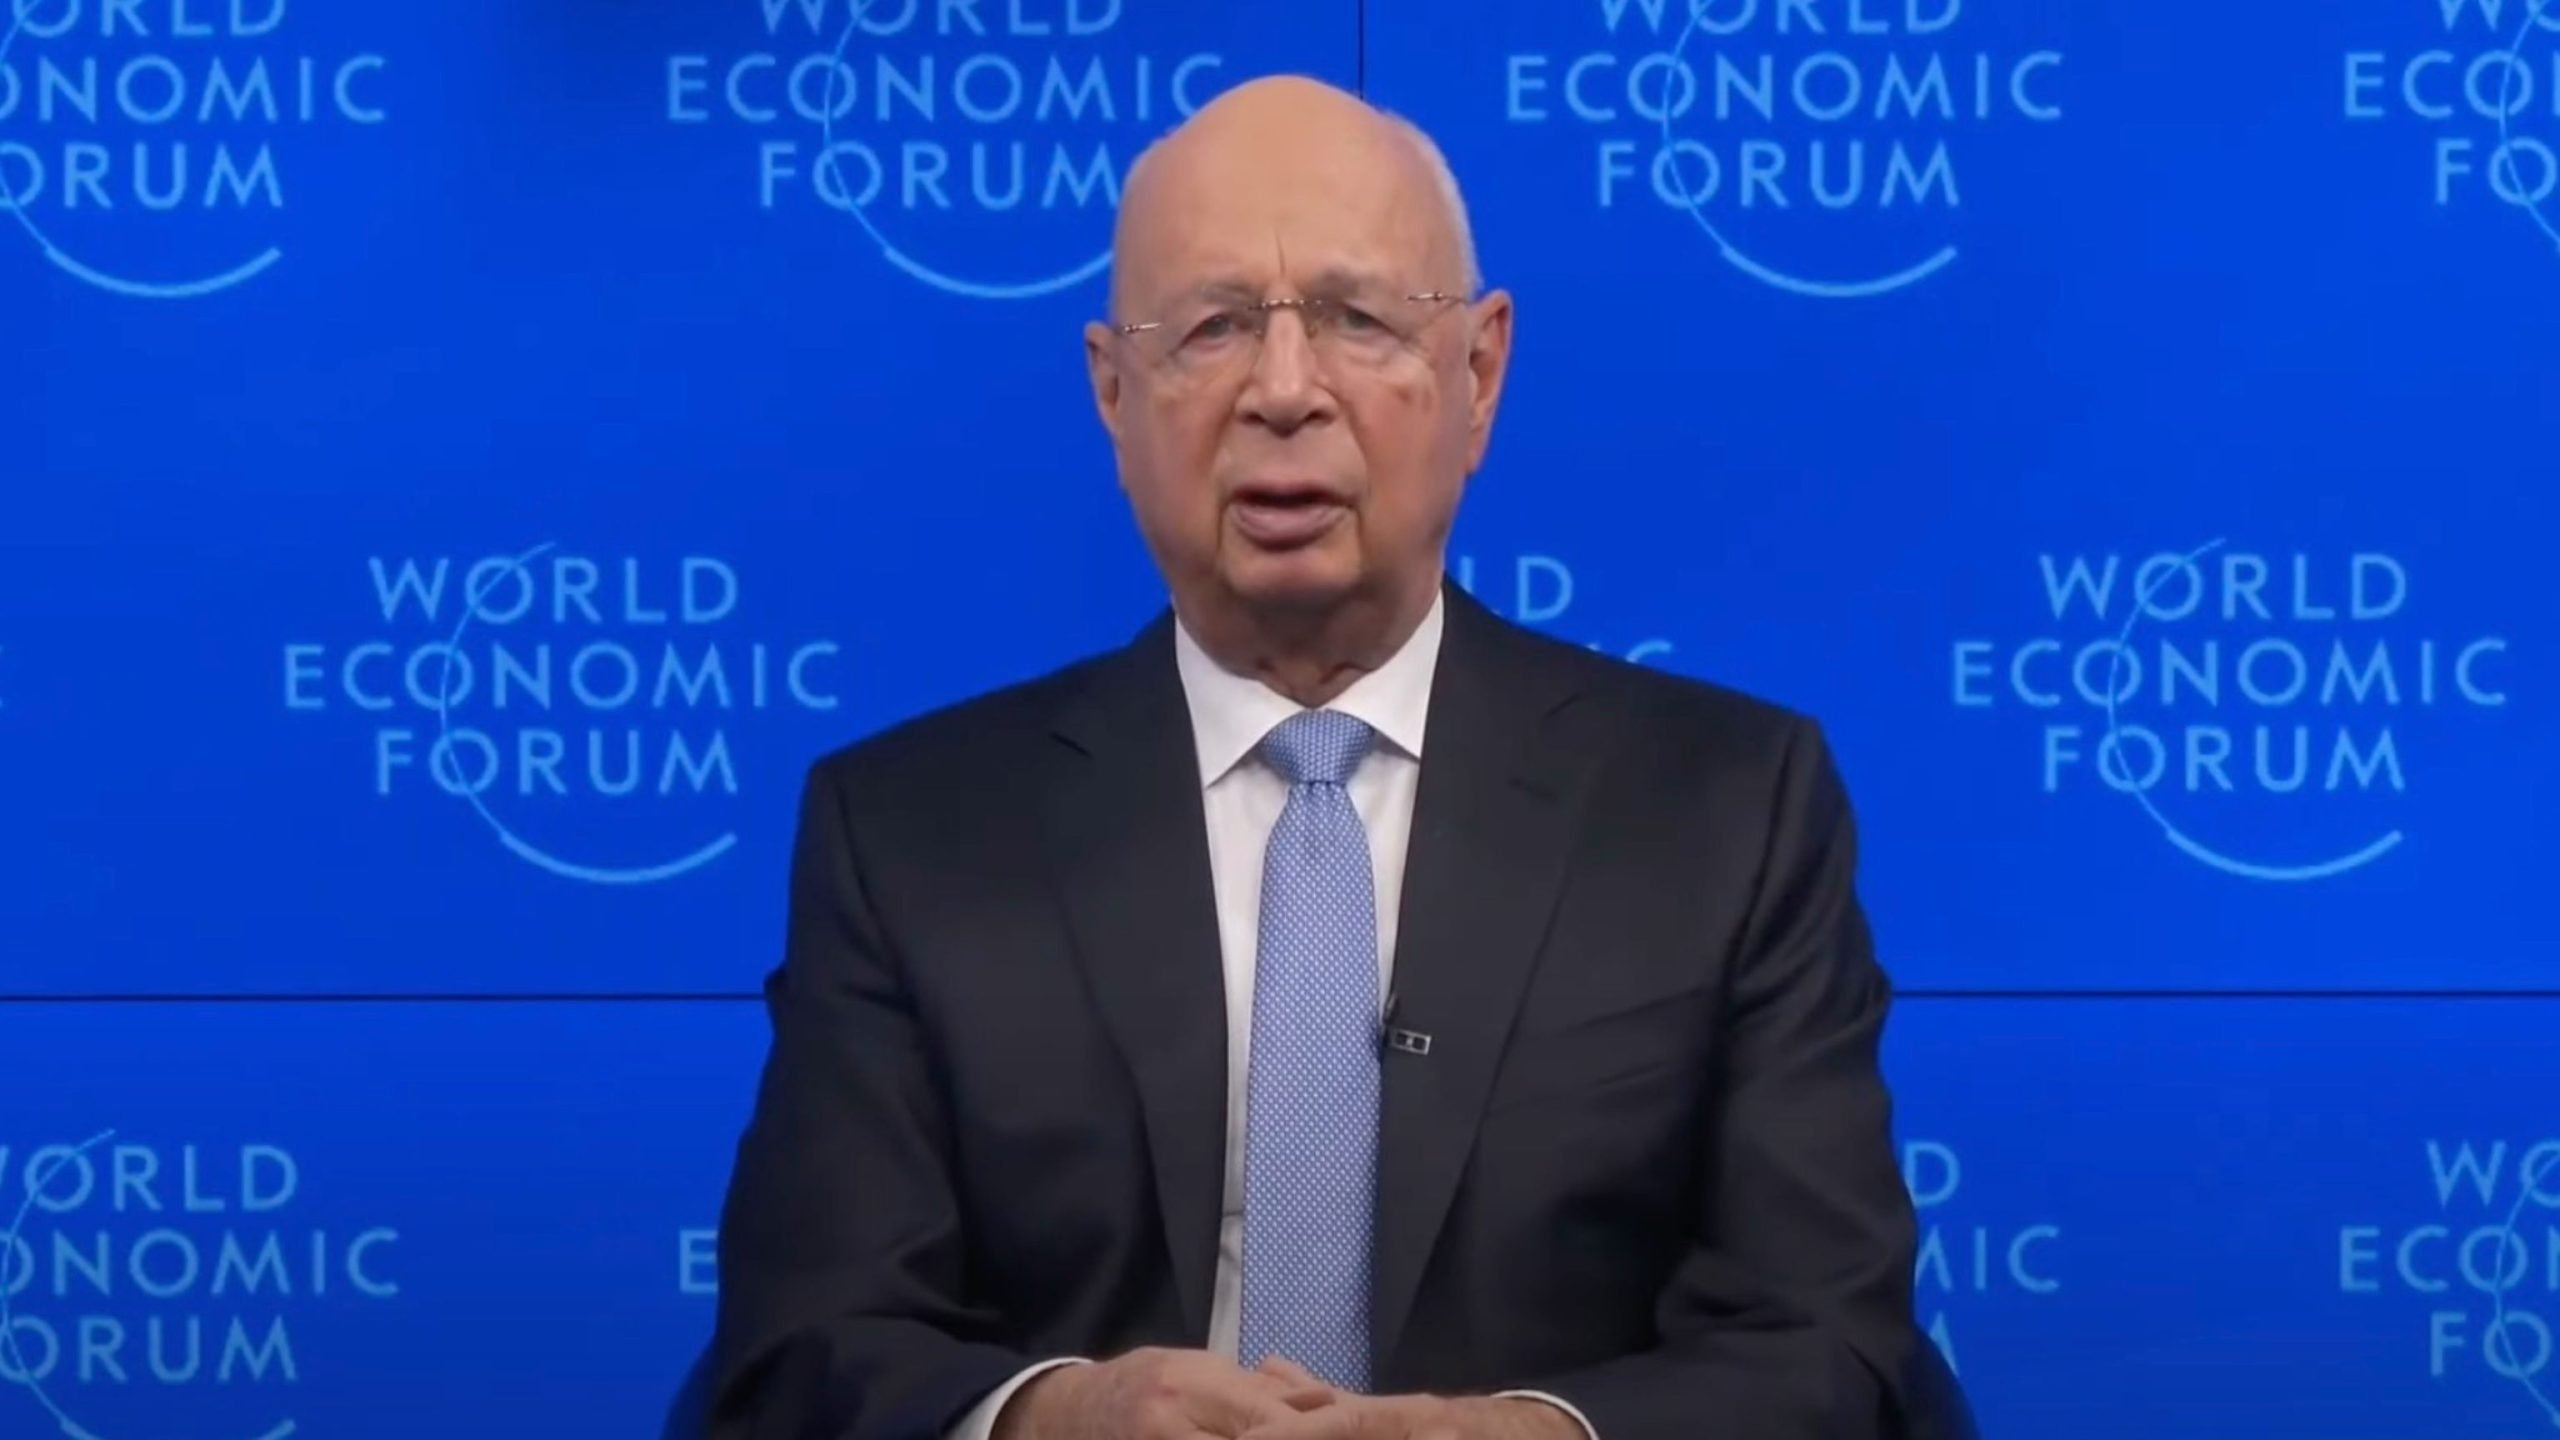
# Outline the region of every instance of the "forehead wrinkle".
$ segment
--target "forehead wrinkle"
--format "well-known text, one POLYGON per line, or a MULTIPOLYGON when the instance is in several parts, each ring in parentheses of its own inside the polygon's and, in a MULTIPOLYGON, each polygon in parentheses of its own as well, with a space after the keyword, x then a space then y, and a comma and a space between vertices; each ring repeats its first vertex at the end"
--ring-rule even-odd
MULTIPOLYGON (((1182 296, 1259 299, 1292 290, 1307 294, 1335 294, 1381 290, 1397 282, 1396 269, 1353 258, 1325 258, 1303 276, 1293 276, 1288 258, 1289 246, 1275 235, 1272 244, 1276 264, 1268 270, 1231 254, 1200 261, 1189 276, 1167 276, 1171 294, 1182 296)), ((1339 247, 1307 247, 1321 251, 1339 247)))
POLYGON ((1235 245, 1262 227, 1285 279, 1292 256, 1344 248, 1282 244, 1281 227, 1303 225, 1308 212, 1347 228, 1350 253, 1391 262, 1383 271, 1355 265, 1327 265, 1316 283, 1352 287, 1405 282, 1408 289, 1475 289, 1463 208, 1427 135, 1410 122, 1355 98, 1327 97, 1311 105, 1302 81, 1250 83, 1230 97, 1222 97, 1148 146, 1128 170, 1114 240, 1109 302, 1117 319, 1126 304, 1193 290, 1181 272, 1210 269, 1214 280, 1260 268, 1241 264, 1235 245), (1239 192, 1234 185, 1242 171, 1261 177, 1239 192))
POLYGON ((1368 267, 1337 262, 1321 268, 1305 282, 1302 288, 1309 294, 1348 295, 1380 292, 1388 287, 1387 277, 1383 273, 1368 267))

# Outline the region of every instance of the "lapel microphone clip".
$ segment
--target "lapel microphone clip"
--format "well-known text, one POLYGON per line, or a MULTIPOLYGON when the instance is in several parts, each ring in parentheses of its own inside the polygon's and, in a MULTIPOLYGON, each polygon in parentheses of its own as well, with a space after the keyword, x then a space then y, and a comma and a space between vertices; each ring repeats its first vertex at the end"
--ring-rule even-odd
POLYGON ((1398 1011, 1400 997, 1392 991, 1388 996, 1382 1021, 1382 1042, 1386 1050, 1418 1056, 1427 1056, 1431 1051, 1432 1038, 1429 1034, 1398 1027, 1393 1024, 1398 1011))

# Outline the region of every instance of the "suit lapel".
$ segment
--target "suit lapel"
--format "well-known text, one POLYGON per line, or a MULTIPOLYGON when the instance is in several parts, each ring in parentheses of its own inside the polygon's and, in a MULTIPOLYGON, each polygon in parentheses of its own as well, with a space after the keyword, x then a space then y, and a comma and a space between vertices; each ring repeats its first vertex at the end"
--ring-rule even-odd
POLYGON ((1428 1055, 1385 1052, 1382 1077, 1379 1189, 1371 1334, 1379 1373, 1387 1374, 1462 1171, 1563 878, 1581 791, 1594 756, 1562 745, 1543 724, 1573 694, 1561 670, 1455 587, 1448 590, 1447 628, 1434 680, 1403 892, 1391 988, 1397 1000, 1396 1026, 1430 1035, 1428 1055))
POLYGON ((1101 662, 1090 683, 1064 706, 1055 730, 1061 747, 1043 808, 1073 948, 1106 1026, 1127 1062, 1138 1090, 1175 1285, 1192 1343, 1206 1343, 1221 1200, 1227 1056, 1220 944, 1194 741, 1173 652, 1170 616, 1158 619, 1130 648, 1101 662))

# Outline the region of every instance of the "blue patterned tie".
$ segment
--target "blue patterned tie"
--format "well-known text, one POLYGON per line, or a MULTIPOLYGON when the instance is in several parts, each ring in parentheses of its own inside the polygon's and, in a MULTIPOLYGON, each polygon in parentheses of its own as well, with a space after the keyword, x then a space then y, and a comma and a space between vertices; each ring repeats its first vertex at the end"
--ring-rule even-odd
POLYGON ((1379 1095, 1377 927, 1367 834, 1344 786, 1371 744, 1371 728, 1346 714, 1313 710, 1284 721, 1262 741, 1261 755, 1292 787, 1266 850, 1255 969, 1245 1149, 1239 1361, 1249 1368, 1278 1353, 1340 1388, 1365 1392, 1369 1379, 1369 1308, 1379 1095))

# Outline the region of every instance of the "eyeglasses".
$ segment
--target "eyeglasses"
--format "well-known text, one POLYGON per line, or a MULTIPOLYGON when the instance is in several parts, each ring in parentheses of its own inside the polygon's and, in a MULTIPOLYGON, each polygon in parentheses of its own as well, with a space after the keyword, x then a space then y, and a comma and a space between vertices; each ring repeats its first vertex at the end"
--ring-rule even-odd
POLYGON ((1326 297, 1269 299, 1220 307, 1201 307, 1169 319, 1117 325, 1116 332, 1145 346, 1152 361, 1186 377, 1248 370, 1260 351, 1275 313, 1285 310, 1298 313, 1316 360, 1331 373, 1380 367, 1412 352, 1426 326, 1464 298, 1454 293, 1433 291, 1409 294, 1380 302, 1326 297))

